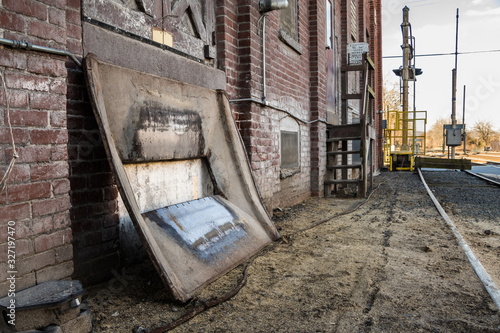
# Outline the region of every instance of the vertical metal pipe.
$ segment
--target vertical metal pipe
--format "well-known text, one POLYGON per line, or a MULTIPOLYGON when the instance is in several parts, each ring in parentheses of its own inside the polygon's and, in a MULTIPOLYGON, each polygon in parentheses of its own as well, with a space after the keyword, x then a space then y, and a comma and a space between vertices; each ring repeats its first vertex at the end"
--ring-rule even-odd
POLYGON ((455 69, 457 69, 458 51, 458 35, 459 15, 459 8, 457 8, 456 21, 456 40, 455 57, 455 69))
MULTIPOLYGON (((413 104, 414 118, 416 118, 416 75, 416 57, 413 57, 413 68, 415 75, 413 83, 413 104)), ((413 50, 412 48, 413 54, 416 54, 416 41, 414 36, 411 36, 413 43, 413 50)))
POLYGON ((416 114, 416 77, 415 80, 413 83, 413 105, 414 117, 416 114))
MULTIPOLYGON (((452 96, 452 113, 451 117, 452 123, 452 130, 454 131, 456 128, 456 107, 457 73, 457 69, 458 47, 458 26, 459 14, 459 10, 457 7, 456 24, 456 37, 455 60, 455 68, 453 69, 452 96)), ((451 159, 455 159, 455 146, 451 146, 451 159)))
POLYGON ((463 132, 464 150, 464 154, 466 154, 466 136, 465 119, 466 101, 466 85, 464 85, 463 98, 463 123, 462 121, 463 128, 463 132))
POLYGON ((409 68, 410 56, 409 25, 409 9, 406 5, 403 9, 403 22, 401 25, 403 36, 403 45, 401 46, 403 50, 403 71, 402 75, 403 85, 403 111, 402 142, 402 150, 409 150, 408 139, 408 94, 409 68))
POLYGON ((266 46, 265 37, 266 39, 265 32, 265 24, 266 16, 264 13, 263 17, 262 30, 262 54, 263 52, 262 58, 262 62, 263 74, 262 72, 263 78, 263 92, 262 103, 267 104, 266 93, 266 46))

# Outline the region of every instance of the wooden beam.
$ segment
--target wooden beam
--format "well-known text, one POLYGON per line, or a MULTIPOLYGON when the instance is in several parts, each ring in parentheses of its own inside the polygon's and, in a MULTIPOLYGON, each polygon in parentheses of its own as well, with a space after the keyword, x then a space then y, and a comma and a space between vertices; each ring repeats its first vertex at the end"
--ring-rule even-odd
POLYGON ((415 168, 429 168, 450 169, 471 170, 472 165, 471 160, 467 159, 450 159, 432 158, 416 156, 415 161, 415 168))

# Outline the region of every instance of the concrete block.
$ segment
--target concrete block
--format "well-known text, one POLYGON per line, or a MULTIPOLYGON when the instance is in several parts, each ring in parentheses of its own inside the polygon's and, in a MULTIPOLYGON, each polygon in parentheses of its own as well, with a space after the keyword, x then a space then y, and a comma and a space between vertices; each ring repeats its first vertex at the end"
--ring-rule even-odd
POLYGON ((83 295, 83 289, 79 281, 50 281, 19 291, 15 293, 15 298, 5 297, 0 300, 0 309, 4 311, 7 315, 0 317, 0 332, 19 332, 38 329, 52 325, 60 325, 71 321, 79 316, 80 312, 81 295, 83 295))
POLYGON ((89 310, 85 310, 80 312, 80 314, 75 318, 61 325, 62 333, 87 333, 92 332, 92 319, 91 314, 89 310))

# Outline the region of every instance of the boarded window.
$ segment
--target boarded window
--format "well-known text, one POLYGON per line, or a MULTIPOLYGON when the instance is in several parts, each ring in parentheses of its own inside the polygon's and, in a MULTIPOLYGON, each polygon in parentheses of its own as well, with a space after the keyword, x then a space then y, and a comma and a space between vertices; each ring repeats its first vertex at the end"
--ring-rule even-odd
POLYGON ((280 27, 292 37, 297 40, 298 38, 298 25, 297 4, 297 0, 288 0, 288 6, 286 9, 280 10, 279 14, 280 18, 280 27))
POLYGON ((285 131, 281 131, 281 169, 291 169, 299 167, 299 139, 298 132, 285 131))
POLYGON ((280 40, 287 44, 300 54, 302 54, 302 48, 299 41, 299 23, 298 18, 299 14, 298 9, 298 4, 297 0, 288 0, 288 7, 285 9, 279 11, 279 25, 280 23, 279 36, 280 40))

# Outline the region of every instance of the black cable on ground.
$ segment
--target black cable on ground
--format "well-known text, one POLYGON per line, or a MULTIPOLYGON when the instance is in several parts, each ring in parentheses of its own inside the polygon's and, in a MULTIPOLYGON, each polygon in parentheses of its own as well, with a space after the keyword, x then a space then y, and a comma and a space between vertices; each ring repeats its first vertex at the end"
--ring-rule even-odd
POLYGON ((244 270, 242 279, 237 286, 220 298, 213 297, 208 300, 197 299, 197 301, 202 304, 197 306, 176 320, 164 326, 149 330, 144 328, 140 328, 134 331, 134 333, 162 333, 173 329, 188 321, 197 315, 230 299, 236 295, 243 287, 247 281, 248 270, 252 263, 259 257, 263 256, 276 248, 280 245, 296 235, 319 226, 335 218, 349 214, 355 211, 368 202, 373 194, 378 190, 383 183, 380 183, 376 188, 371 191, 367 198, 352 208, 340 213, 335 214, 322 220, 313 223, 309 226, 282 237, 269 246, 265 248, 255 255, 248 261, 244 270))
POLYGON ((354 207, 343 212, 335 214, 334 215, 324 219, 311 224, 310 226, 306 227, 295 232, 285 237, 290 238, 294 236, 299 233, 301 233, 314 228, 327 222, 335 218, 345 215, 349 214, 355 211, 365 204, 367 202, 368 202, 374 192, 379 189, 379 187, 383 184, 381 183, 372 191, 370 193, 367 198, 354 207))
POLYGON ((144 329, 143 332, 158 333, 166 332, 186 322, 195 316, 201 313, 210 308, 222 303, 231 298, 235 296, 242 288, 246 284, 247 278, 247 273, 250 263, 244 268, 243 277, 239 284, 231 291, 222 297, 218 298, 214 297, 206 301, 199 299, 198 300, 201 304, 185 314, 178 319, 162 327, 157 328, 150 331, 144 329))

